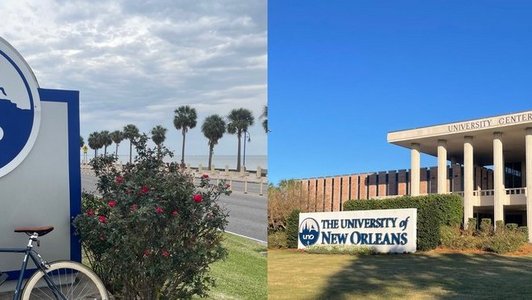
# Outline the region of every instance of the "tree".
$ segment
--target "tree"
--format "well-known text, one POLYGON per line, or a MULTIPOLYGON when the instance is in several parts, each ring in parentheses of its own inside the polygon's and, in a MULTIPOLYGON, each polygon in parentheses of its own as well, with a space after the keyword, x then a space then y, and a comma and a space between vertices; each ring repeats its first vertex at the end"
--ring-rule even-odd
POLYGON ((237 135, 238 142, 237 167, 237 171, 240 171, 241 167, 241 141, 242 133, 247 132, 248 127, 252 126, 254 122, 254 118, 252 114, 249 110, 242 108, 237 109, 233 109, 226 118, 228 118, 227 131, 228 133, 237 135))
POLYGON ((118 156, 118 149, 119 145, 124 138, 123 133, 119 130, 114 130, 116 131, 111 132, 110 136, 112 140, 115 144, 116 145, 115 152, 115 156, 118 156))
POLYGON ((101 148, 103 145, 101 141, 100 133, 98 132, 93 132, 89 135, 88 139, 88 143, 89 147, 95 151, 94 157, 96 158, 97 156, 97 150, 101 148))
POLYGON ((107 155, 107 147, 112 144, 112 140, 109 131, 105 130, 100 132, 100 136, 101 142, 104 148, 104 155, 107 155))
POLYGON ((153 141, 157 146, 158 152, 160 156, 161 152, 161 147, 163 142, 164 142, 166 138, 165 134, 166 136, 167 129, 161 126, 162 125, 158 125, 154 127, 151 132, 153 141))
POLYGON ((215 114, 210 116, 206 118, 202 126, 202 131, 205 137, 208 139, 209 153, 208 169, 211 169, 212 163, 212 159, 214 146, 218 143, 218 140, 222 137, 226 130, 226 124, 223 119, 219 115, 215 114))
POLYGON ((263 112, 260 117, 262 119, 263 119, 262 125, 266 133, 268 133, 268 106, 264 106, 263 108, 263 112))
POLYGON ((80 136, 80 148, 82 148, 85 143, 83 138, 84 137, 80 136))
POLYGON ((132 163, 132 149, 133 143, 135 143, 136 138, 140 137, 139 136, 139 132, 138 128, 134 125, 133 124, 129 124, 125 126, 123 130, 123 136, 124 138, 129 140, 130 142, 130 156, 129 163, 132 163))
POLYGON ((183 138, 182 141, 182 148, 181 167, 185 166, 184 156, 185 152, 185 140, 186 134, 188 130, 194 128, 197 122, 197 114, 195 109, 191 107, 187 105, 178 107, 175 111, 174 121, 174 125, 177 130, 181 130, 183 138))

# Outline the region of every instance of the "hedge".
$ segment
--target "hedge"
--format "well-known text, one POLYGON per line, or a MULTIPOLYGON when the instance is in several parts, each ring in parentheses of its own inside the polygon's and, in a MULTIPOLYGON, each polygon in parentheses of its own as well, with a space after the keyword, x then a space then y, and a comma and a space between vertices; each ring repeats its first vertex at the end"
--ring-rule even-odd
POLYGON ((297 209, 293 209, 287 218, 286 223, 286 236, 287 244, 288 248, 297 248, 298 246, 299 215, 301 211, 297 209))
POLYGON ((380 200, 376 199, 364 200, 349 200, 344 203, 343 211, 356 210, 392 209, 409 208, 417 208, 417 249, 424 251, 434 249, 439 245, 440 239, 440 227, 444 225, 455 227, 459 227, 461 223, 463 214, 463 208, 462 199, 459 195, 449 194, 444 195, 438 194, 419 196, 415 197, 405 196, 380 200))

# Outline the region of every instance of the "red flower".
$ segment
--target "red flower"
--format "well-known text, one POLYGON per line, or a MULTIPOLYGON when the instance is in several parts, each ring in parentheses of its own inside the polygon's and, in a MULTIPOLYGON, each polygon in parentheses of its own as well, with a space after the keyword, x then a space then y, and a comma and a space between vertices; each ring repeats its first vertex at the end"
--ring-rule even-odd
POLYGON ((109 207, 113 208, 114 207, 117 205, 117 201, 113 200, 112 200, 108 202, 109 207))
POLYGON ((145 185, 141 187, 140 192, 141 194, 145 194, 149 192, 149 188, 145 185))
POLYGON ((203 179, 208 179, 209 178, 208 174, 204 174, 200 177, 203 179))
POLYGON ((197 203, 200 203, 202 200, 202 195, 200 194, 196 194, 193 196, 193 200, 197 203))
POLYGON ((151 254, 151 250, 147 249, 145 249, 143 253, 143 256, 146 257, 150 255, 151 254))
POLYGON ((105 216, 101 215, 98 217, 99 222, 103 223, 107 223, 107 218, 105 216))
POLYGON ((94 216, 95 213, 94 212, 92 209, 88 209, 86 213, 87 216, 94 216))
POLYGON ((124 177, 122 176, 116 176, 115 179, 115 183, 118 184, 122 184, 124 181, 124 177))
POLYGON ((164 211, 163 208, 162 208, 158 206, 157 206, 155 210, 157 214, 161 214, 165 212, 164 211))
POLYGON ((136 204, 132 204, 130 207, 130 211, 134 212, 138 209, 138 205, 136 204))
POLYGON ((170 253, 166 250, 162 250, 161 255, 165 257, 169 257, 170 255, 170 253))
POLYGON ((174 216, 174 217, 178 215, 178 211, 176 210, 175 210, 171 212, 172 216, 174 216))
POLYGON ((225 187, 225 188, 229 189, 230 188, 230 184, 226 184, 225 187))

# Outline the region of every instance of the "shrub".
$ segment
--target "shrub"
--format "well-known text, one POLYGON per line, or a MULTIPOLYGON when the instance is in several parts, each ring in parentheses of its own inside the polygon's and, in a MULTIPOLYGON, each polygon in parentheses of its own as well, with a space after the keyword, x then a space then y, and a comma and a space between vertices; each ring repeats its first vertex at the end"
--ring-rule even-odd
POLYGON ((445 225, 440 227, 440 244, 446 247, 453 248, 454 248, 454 242, 460 237, 461 233, 458 227, 445 225))
POLYGON ((500 220, 498 220, 494 223, 496 223, 496 230, 503 230, 505 229, 504 225, 504 221, 500 220))
POLYGON ((491 219, 487 218, 483 218, 481 219, 480 228, 480 235, 484 236, 488 236, 492 234, 493 234, 493 227, 491 221, 491 219))
POLYGON ((268 191, 268 231, 273 232, 286 229, 286 220, 288 216, 294 209, 298 209, 303 212, 307 212, 308 192, 301 188, 301 182, 294 180, 285 180, 280 183, 278 187, 273 186, 269 186, 268 191))
POLYGON ((510 230, 516 230, 518 228, 518 224, 514 223, 508 223, 507 225, 506 223, 506 228, 510 230))
POLYGON ((526 243, 528 238, 526 234, 521 231, 513 229, 506 229, 502 226, 501 229, 496 231, 493 235, 488 238, 483 246, 484 250, 491 251, 497 253, 503 254, 504 253, 516 251, 526 243))
POLYGON ((475 218, 470 218, 468 219, 467 228, 467 234, 472 235, 475 231, 476 233, 477 225, 477 219, 475 218))
POLYGON ((164 164, 157 150, 146 147, 146 137, 142 136, 136 145, 138 156, 134 164, 128 164, 121 171, 115 168, 116 158, 111 156, 100 157, 90 162, 98 178, 98 190, 101 197, 86 194, 82 203, 82 214, 75 218, 74 224, 80 236, 85 253, 96 273, 100 276, 111 293, 120 298, 131 299, 187 299, 195 295, 204 296, 214 281, 208 274, 210 264, 225 257, 226 251, 221 244, 223 231, 227 223, 227 214, 217 201, 221 194, 230 194, 223 181, 216 185, 210 184, 207 177, 202 178, 199 188, 195 187, 192 177, 182 172, 176 163, 164 164))
POLYGON ((359 255, 369 255, 377 253, 372 247, 365 246, 343 245, 315 245, 305 249, 304 251, 311 254, 336 254, 359 255))
POLYGON ((288 247, 287 244, 287 236, 285 231, 277 231, 268 234, 268 248, 273 249, 284 249, 288 247))
POLYGON ((470 249, 481 249, 484 242, 484 238, 480 236, 474 236, 472 232, 467 231, 463 232, 457 227, 453 226, 447 226, 445 225, 441 227, 441 245, 447 247, 451 249, 461 250, 470 249))
POLYGON ((416 197, 404 196, 390 199, 380 200, 371 199, 369 200, 349 200, 344 203, 344 210, 360 210, 383 209, 417 208, 417 248, 420 250, 428 250, 436 248, 440 241, 440 226, 445 225, 459 227, 463 214, 462 200, 460 196, 456 195, 438 195, 434 195, 420 196, 416 197))
POLYGON ((296 209, 291 212, 286 221, 287 226, 286 229, 286 234, 287 244, 288 248, 296 248, 298 247, 298 243, 299 221, 299 215, 301 211, 297 209, 296 209))
POLYGON ((493 232, 490 219, 483 219, 482 225, 482 230, 476 231, 471 235, 468 231, 460 232, 459 228, 448 226, 441 226, 441 245, 453 249, 463 250, 470 249, 475 249, 489 251, 499 253, 505 253, 515 251, 517 250, 527 242, 527 234, 526 230, 517 228, 517 224, 509 224, 506 228, 502 226, 497 231, 493 232))

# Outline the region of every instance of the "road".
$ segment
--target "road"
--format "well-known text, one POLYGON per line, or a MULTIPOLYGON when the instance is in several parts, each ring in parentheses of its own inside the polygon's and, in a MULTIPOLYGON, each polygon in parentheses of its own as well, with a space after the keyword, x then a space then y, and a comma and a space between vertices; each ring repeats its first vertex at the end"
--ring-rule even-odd
MULTIPOLYGON (((248 183, 248 194, 243 193, 240 185, 235 180, 233 183, 234 192, 229 196, 222 196, 220 200, 222 204, 227 210, 229 214, 228 219, 229 223, 226 229, 227 231, 265 242, 267 239, 267 196, 258 196, 259 185, 255 183, 248 183)), ((82 174, 81 178, 82 184, 82 189, 86 191, 94 191, 96 187, 97 178, 91 175, 82 174)))

